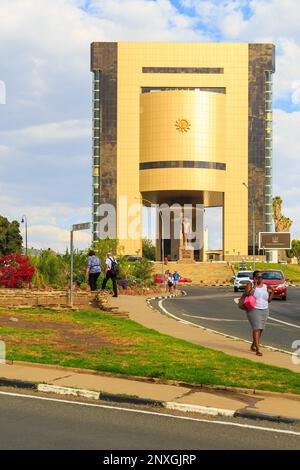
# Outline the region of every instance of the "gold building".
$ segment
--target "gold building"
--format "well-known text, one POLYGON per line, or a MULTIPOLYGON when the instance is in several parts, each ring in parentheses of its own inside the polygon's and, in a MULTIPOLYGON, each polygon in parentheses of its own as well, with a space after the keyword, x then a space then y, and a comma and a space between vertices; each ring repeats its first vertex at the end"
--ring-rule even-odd
MULTIPOLYGON (((154 203, 181 203, 202 204, 206 207, 223 207, 223 256, 225 260, 237 254, 244 256, 253 253, 252 212, 254 206, 255 232, 272 230, 272 74, 274 70, 274 46, 270 44, 182 43, 96 42, 91 44, 91 69, 94 75, 93 146, 93 237, 97 240, 99 216, 98 209, 100 204, 107 203, 113 204, 117 211, 116 236, 129 255, 141 250, 141 225, 135 227, 137 238, 128 237, 127 227, 136 216, 125 208, 125 200, 129 207, 139 201, 150 201, 154 203)), ((165 240, 165 254, 174 260, 178 255, 178 246, 165 240)), ((198 255, 198 259, 203 259, 203 253, 198 255)))

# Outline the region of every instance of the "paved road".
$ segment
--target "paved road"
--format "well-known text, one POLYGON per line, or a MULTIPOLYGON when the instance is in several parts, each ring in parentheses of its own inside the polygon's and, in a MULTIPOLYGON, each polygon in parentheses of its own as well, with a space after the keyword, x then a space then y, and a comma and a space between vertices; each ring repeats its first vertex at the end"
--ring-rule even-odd
POLYGON ((272 423, 250 423, 255 428, 250 428, 245 424, 239 424, 240 427, 234 426, 229 421, 225 422, 213 420, 196 420, 164 415, 150 411, 146 415, 144 411, 123 409, 79 402, 75 403, 49 399, 41 400, 35 397, 6 394, 0 391, 0 449, 88 449, 104 449, 108 450, 117 449, 143 450, 152 449, 172 450, 201 449, 300 449, 300 431, 298 427, 289 427, 289 434, 285 434, 283 429, 287 430, 287 425, 277 425, 275 429, 272 423), (261 426, 267 427, 264 431, 261 426))
MULTIPOLYGON (((221 332, 245 339, 250 339, 251 331, 248 321, 243 311, 238 308, 233 299, 240 297, 241 293, 234 293, 232 289, 224 288, 207 288, 192 286, 183 288, 187 292, 187 296, 164 300, 162 304, 167 311, 183 320, 187 321, 221 332)), ((293 351, 291 346, 294 340, 300 340, 300 288, 293 287, 289 289, 287 301, 273 300, 270 309, 270 317, 264 334, 262 343, 291 352, 293 351)), ((158 301, 154 304, 158 307, 158 301)))

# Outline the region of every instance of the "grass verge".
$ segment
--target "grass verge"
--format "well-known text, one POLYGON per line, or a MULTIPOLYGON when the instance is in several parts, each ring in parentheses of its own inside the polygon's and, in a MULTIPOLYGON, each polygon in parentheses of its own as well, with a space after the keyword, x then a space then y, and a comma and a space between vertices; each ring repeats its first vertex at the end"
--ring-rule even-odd
POLYGON ((280 392, 300 393, 300 375, 291 371, 234 357, 221 352, 206 348, 162 334, 154 330, 148 329, 132 321, 114 317, 97 311, 87 311, 56 313, 41 310, 21 311, 0 309, 0 339, 6 341, 7 359, 90 369, 115 373, 182 381, 190 383, 250 388, 280 392))

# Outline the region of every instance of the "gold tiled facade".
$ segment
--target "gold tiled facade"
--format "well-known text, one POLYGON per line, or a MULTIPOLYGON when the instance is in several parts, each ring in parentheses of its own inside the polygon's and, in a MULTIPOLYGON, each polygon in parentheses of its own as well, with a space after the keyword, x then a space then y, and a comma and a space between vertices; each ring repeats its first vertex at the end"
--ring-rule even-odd
MULTIPOLYGON (((98 202, 114 201, 120 214, 117 226, 117 236, 126 253, 134 253, 141 248, 140 235, 135 240, 123 238, 124 226, 134 219, 136 213, 126 216, 121 205, 127 196, 129 205, 144 197, 160 202, 169 201, 173 198, 179 203, 186 198, 194 202, 203 202, 206 207, 223 205, 223 241, 224 259, 238 253, 242 256, 248 254, 248 226, 252 224, 248 216, 248 193, 242 183, 249 182, 249 193, 259 183, 263 201, 257 212, 259 218, 258 231, 265 231, 265 146, 263 140, 263 149, 257 147, 256 132, 265 139, 265 72, 274 72, 273 45, 210 43, 122 43, 92 43, 91 69, 95 73, 100 72, 100 119, 102 126, 99 132, 100 150, 98 165, 100 169, 94 176, 98 181, 100 190, 98 202), (249 179, 249 157, 251 153, 251 174, 255 175, 256 165, 262 178, 255 182, 253 177, 249 179), (249 108, 263 110, 262 120, 256 121, 249 108), (261 94, 260 83, 264 83, 261 94)), ((139 234, 141 227, 135 227, 139 234)))

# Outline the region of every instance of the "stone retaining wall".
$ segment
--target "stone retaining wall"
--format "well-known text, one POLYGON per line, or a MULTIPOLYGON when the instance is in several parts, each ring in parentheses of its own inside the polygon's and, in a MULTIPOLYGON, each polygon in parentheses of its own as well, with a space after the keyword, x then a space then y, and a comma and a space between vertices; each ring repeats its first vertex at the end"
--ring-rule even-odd
MULTIPOLYGON (((57 290, 50 291, 42 290, 20 289, 8 289, 0 289, 0 307, 36 308, 39 307, 49 308, 54 307, 67 307, 69 304, 69 291, 57 290)), ((95 295, 89 292, 81 291, 74 291, 74 307, 81 308, 92 305, 90 303, 95 299, 95 295)))
MULTIPOLYGON (((8 289, 0 289, 0 307, 17 308, 44 308, 56 311, 67 311, 71 309, 69 302, 69 291, 57 290, 50 291, 44 290, 18 289, 8 289)), ((97 308, 107 313, 125 318, 128 318, 128 312, 122 311, 117 307, 113 307, 109 305, 109 295, 107 292, 103 291, 93 293, 88 291, 74 291, 73 296, 74 299, 73 304, 73 309, 84 309, 97 308)))

